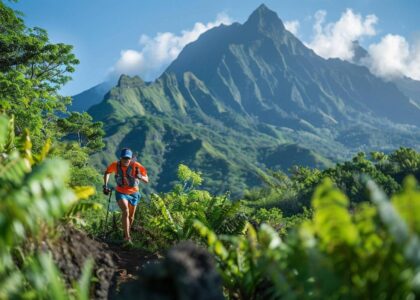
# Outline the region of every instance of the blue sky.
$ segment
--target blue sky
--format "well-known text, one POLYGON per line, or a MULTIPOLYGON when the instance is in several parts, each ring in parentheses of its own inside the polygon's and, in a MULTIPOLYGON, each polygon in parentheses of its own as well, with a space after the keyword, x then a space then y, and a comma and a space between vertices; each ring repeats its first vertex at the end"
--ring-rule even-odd
POLYGON ((103 81, 111 74, 124 72, 132 74, 138 74, 150 81, 157 76, 179 52, 184 44, 197 36, 201 31, 221 23, 238 22, 243 23, 262 2, 276 12, 283 21, 288 23, 290 30, 297 30, 296 35, 323 57, 339 57, 343 59, 352 59, 346 48, 337 53, 337 43, 347 44, 342 40, 356 37, 361 40, 361 44, 375 57, 370 63, 372 71, 384 76, 402 74, 420 80, 420 22, 418 16, 420 9, 420 1, 416 0, 282 0, 262 1, 244 0, 191 0, 75 0, 69 1, 47 0, 20 0, 17 4, 8 4, 25 14, 25 22, 29 27, 37 26, 48 30, 52 42, 62 42, 74 45, 74 52, 81 62, 73 76, 73 80, 62 89, 64 95, 74 95, 103 81), (390 61, 389 65, 382 65, 383 61, 390 61), (313 28, 318 24, 318 32, 313 28))

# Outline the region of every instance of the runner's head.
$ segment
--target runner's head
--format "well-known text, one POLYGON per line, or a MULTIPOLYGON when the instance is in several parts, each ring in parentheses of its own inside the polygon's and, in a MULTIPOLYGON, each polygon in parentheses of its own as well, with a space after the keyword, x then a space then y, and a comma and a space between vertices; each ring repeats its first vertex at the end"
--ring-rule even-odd
POLYGON ((129 165, 132 158, 133 154, 131 150, 127 148, 125 148, 121 150, 120 156, 120 160, 123 166, 127 166, 129 165))

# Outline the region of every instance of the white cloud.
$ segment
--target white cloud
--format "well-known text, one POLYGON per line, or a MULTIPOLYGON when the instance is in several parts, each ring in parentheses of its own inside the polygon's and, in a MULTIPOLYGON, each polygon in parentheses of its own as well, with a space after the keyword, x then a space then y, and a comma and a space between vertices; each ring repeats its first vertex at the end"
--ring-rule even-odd
POLYGON ((284 22, 284 25, 286 29, 296 36, 298 36, 298 33, 300 25, 299 21, 295 20, 291 21, 288 21, 284 22))
MULTIPOLYGON (((318 11, 315 15, 315 22, 313 26, 314 34, 313 40, 305 45, 311 48, 319 55, 325 58, 342 58, 340 59, 351 61, 354 55, 353 41, 376 35, 375 26, 379 19, 374 15, 368 15, 364 17, 359 14, 355 13, 350 9, 347 9, 341 16, 337 22, 325 24, 326 12, 322 10, 318 11)), ((401 35, 388 34, 381 38, 379 43, 369 45, 367 49, 370 56, 362 61, 370 70, 370 71, 378 76, 388 79, 403 76, 407 76, 420 81, 420 37, 415 43, 411 44, 401 35)))
POLYGON ((368 15, 364 18, 359 14, 355 14, 351 9, 347 9, 341 16, 341 18, 335 23, 324 24, 325 22, 326 12, 322 10, 318 11, 315 15, 315 23, 313 27, 314 33, 313 40, 306 45, 311 48, 319 55, 325 58, 340 58, 344 60, 351 60, 354 55, 353 46, 353 41, 361 39, 366 36, 372 36, 376 34, 376 31, 374 27, 378 20, 378 18, 374 15, 368 15))
POLYGON ((131 74, 136 72, 144 63, 144 57, 143 53, 135 51, 136 50, 122 50, 120 54, 121 55, 120 59, 116 62, 115 69, 116 71, 120 70, 124 70, 126 74, 131 74))
POLYGON ((206 24, 199 22, 195 23, 191 30, 183 30, 179 36, 170 32, 158 33, 155 37, 150 37, 146 35, 142 35, 139 40, 141 50, 122 50, 120 58, 111 70, 113 73, 133 75, 139 75, 144 79, 148 81, 153 80, 161 74, 165 69, 178 55, 187 44, 193 42, 204 32, 223 23, 227 25, 232 23, 230 17, 225 14, 219 14, 214 22, 210 22, 206 24))
POLYGON ((374 74, 382 77, 389 78, 407 76, 420 81, 420 41, 417 42, 415 46, 411 46, 403 36, 389 34, 384 36, 378 44, 373 44, 369 46, 369 58, 365 60, 366 64, 374 74))

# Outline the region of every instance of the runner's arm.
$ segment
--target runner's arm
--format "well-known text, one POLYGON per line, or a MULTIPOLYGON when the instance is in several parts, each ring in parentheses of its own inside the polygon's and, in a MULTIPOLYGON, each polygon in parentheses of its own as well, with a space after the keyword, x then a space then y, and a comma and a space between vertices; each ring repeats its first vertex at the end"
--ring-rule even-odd
POLYGON ((148 175, 147 174, 145 175, 141 175, 140 179, 145 183, 148 183, 149 181, 148 175))
POLYGON ((109 178, 111 173, 109 173, 105 172, 104 175, 103 179, 104 183, 104 187, 107 187, 108 185, 109 178))
POLYGON ((137 163, 138 168, 139 166, 139 171, 138 178, 143 181, 143 182, 147 184, 149 182, 149 178, 148 177, 146 168, 144 167, 139 163, 137 163))
POLYGON ((103 186, 104 188, 108 186, 109 178, 112 173, 116 172, 116 167, 117 163, 115 162, 111 164, 107 167, 107 168, 104 173, 103 180, 104 185, 103 186))

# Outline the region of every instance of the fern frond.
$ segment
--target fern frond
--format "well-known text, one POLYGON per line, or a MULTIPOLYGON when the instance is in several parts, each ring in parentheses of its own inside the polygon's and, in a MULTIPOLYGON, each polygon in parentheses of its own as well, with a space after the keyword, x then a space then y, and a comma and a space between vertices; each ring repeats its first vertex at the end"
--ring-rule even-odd
POLYGON ((246 215, 242 213, 237 213, 234 217, 227 219, 225 219, 221 226, 218 229, 218 233, 225 234, 240 234, 244 231, 246 224, 248 221, 248 219, 246 215))

